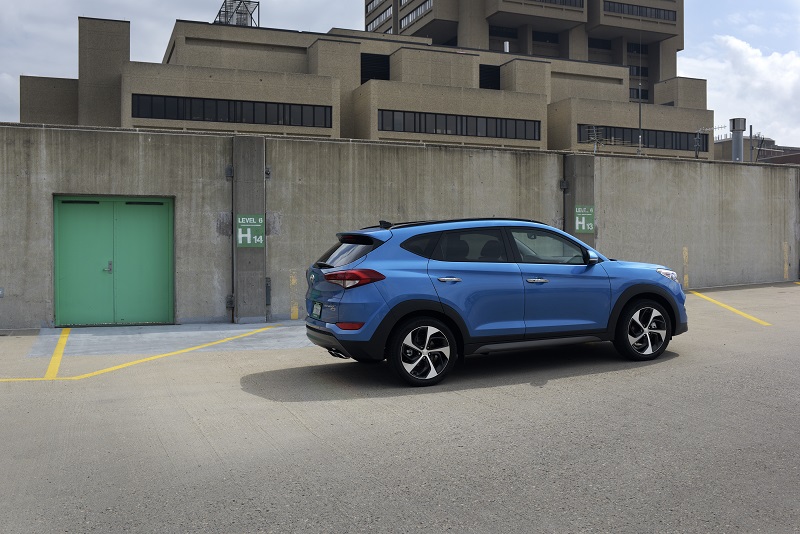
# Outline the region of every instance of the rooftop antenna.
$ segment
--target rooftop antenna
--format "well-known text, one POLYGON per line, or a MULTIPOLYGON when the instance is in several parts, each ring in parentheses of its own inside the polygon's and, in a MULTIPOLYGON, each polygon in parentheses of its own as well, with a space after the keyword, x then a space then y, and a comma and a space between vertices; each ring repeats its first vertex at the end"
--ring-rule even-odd
POLYGON ((623 140, 611 137, 607 138, 604 136, 605 128, 594 125, 589 125, 586 131, 587 141, 579 141, 579 143, 593 144, 593 154, 597 155, 599 149, 609 144, 612 145, 620 145, 625 146, 623 140))
POLYGON ((214 23, 218 24, 251 27, 260 27, 260 9, 258 1, 240 0, 224 0, 215 20, 214 23))
POLYGON ((699 160, 699 154, 701 146, 701 134, 709 132, 713 132, 717 130, 724 129, 726 126, 716 126, 714 127, 703 127, 696 130, 695 135, 694 144, 695 158, 699 160))

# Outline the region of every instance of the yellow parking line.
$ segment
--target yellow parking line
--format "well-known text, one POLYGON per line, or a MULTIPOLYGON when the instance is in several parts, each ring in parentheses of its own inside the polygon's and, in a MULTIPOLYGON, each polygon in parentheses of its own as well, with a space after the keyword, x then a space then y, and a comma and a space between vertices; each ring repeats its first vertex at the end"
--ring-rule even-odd
POLYGON ((745 313, 725 304, 704 295, 696 291, 689 291, 693 294, 712 303, 759 324, 763 326, 772 326, 771 324, 745 313))
MULTIPOLYGON (((281 325, 273 325, 228 338, 164 354, 149 357, 104 369, 81 375, 69 377, 57 377, 58 366, 56 365, 51 377, 50 378, 51 370, 49 367, 45 378, 0 378, 0 382, 24 382, 47 381, 72 381, 85 379, 120 370, 137 365, 168 357, 190 352, 217 345, 257 334, 274 328, 281 325)), ((59 341, 59 346, 63 343, 66 344, 66 337, 69 333, 66 328, 66 336, 62 331, 62 337, 59 341)), ((55 367, 53 362, 56 358, 55 352, 50 367, 55 367)), ((60 353, 63 357, 63 346, 60 353)), ((56 352, 60 351, 57 346, 56 352)), ((60 355, 58 359, 60 364, 60 355)))
POLYGON ((58 373, 67 341, 72 328, 64 328, 61 333, 47 370, 43 379, 51 380, 56 378, 58 373))

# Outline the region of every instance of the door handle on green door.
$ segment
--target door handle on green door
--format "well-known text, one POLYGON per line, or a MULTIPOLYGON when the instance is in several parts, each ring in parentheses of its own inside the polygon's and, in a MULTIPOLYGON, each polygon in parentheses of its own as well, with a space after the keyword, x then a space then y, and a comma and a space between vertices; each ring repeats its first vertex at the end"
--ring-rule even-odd
POLYGON ((108 261, 108 267, 102 270, 105 272, 109 272, 107 273, 112 274, 113 272, 113 263, 110 259, 110 261, 108 261))

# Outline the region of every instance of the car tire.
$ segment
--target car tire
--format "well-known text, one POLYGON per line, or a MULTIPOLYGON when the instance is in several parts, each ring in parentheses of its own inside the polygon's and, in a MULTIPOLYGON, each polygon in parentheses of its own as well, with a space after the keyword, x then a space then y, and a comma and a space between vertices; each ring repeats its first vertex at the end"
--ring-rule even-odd
POLYGON ((458 359, 458 350, 455 338, 448 326, 439 320, 429 317, 420 317, 403 322, 394 329, 387 343, 387 358, 394 370, 401 379, 414 386, 429 386, 439 383, 452 370, 458 359))
POLYGON ((632 360, 639 361, 646 361, 658 358, 666 349, 671 339, 672 326, 670 317, 662 305, 652 300, 643 299, 632 302, 625 306, 619 318, 616 328, 614 344, 620 354, 632 360))

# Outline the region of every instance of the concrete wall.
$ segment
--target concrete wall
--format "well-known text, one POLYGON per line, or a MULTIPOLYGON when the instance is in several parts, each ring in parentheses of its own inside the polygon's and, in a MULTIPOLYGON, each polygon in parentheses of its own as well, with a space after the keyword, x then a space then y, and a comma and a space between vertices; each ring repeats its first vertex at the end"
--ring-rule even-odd
MULTIPOLYGON (((603 105, 615 103, 626 103, 630 101, 629 94, 629 70, 623 67, 597 64, 588 64, 558 60, 553 60, 551 68, 551 85, 549 94, 551 103, 573 98, 600 100, 609 101, 603 105)), ((604 117, 614 117, 612 113, 605 112, 604 117)))
POLYGON ((231 161, 231 137, 226 137, 42 128, 0 125, 0 287, 4 288, 4 297, 0 299, 0 329, 38 328, 52 326, 54 318, 53 287, 53 203, 55 194, 173 197, 175 210, 175 316, 177 322, 230 321, 230 312, 226 308, 226 296, 232 293, 231 266, 231 182, 225 178, 225 168, 231 161))
POLYGON ((707 81, 701 79, 679 78, 674 78, 656 84, 654 88, 654 102, 656 105, 669 104, 678 107, 700 110, 705 112, 707 109, 707 81))
POLYGON ((800 220, 798 216, 798 198, 800 194, 800 168, 726 163, 609 157, 595 159, 595 201, 596 243, 599 249, 612 257, 667 264, 675 270, 688 287, 722 286, 798 279, 798 245, 800 241, 800 220))
POLYGON ((27 76, 21 75, 20 80, 20 121, 24 123, 56 124, 71 125, 78 124, 79 117, 78 110, 78 79, 51 78, 27 76))
POLYGON ((430 146, 331 141, 327 142, 267 139, 267 163, 272 169, 272 176, 267 184, 268 236, 267 261, 272 283, 272 318, 289 318, 299 309, 300 317, 304 317, 305 269, 336 242, 336 232, 376 225, 381 219, 395 222, 446 218, 511 216, 536 219, 559 225, 562 215, 562 197, 558 184, 563 173, 561 155, 515 150, 454 148, 434 145, 430 146))
POLYGON ((479 55, 442 51, 434 51, 404 47, 392 54, 390 60, 391 80, 396 82, 475 89, 479 88, 479 55))
POLYGON ((679 273, 687 288, 797 280, 800 237, 800 167, 735 164, 686 160, 567 154, 530 150, 276 137, 235 138, 227 136, 106 129, 102 130, 0 125, 0 289, 0 331, 53 325, 53 197, 57 194, 170 197, 175 205, 175 316, 177 322, 229 322, 234 318, 225 303, 234 286, 233 212, 266 212, 267 247, 237 255, 241 269, 237 278, 238 320, 302 318, 306 268, 335 242, 335 232, 375 225, 381 219, 393 221, 471 217, 513 217, 532 218, 574 230, 574 206, 595 206, 595 234, 579 236, 611 257, 667 264, 679 273), (232 180, 225 171, 233 163, 237 190, 235 202, 232 180), (271 169, 265 183, 262 163, 271 169))
POLYGON ((355 137, 354 111, 353 104, 354 97, 353 93, 361 84, 361 74, 360 69, 352 68, 353 65, 360 65, 361 59, 361 47, 359 43, 336 40, 318 39, 308 50, 308 73, 319 76, 326 76, 338 81, 338 89, 339 95, 338 106, 334 104, 333 112, 339 122, 338 137, 350 138, 355 137))
POLYGON ((120 93, 122 69, 126 63, 130 61, 130 22, 79 17, 79 69, 78 92, 79 102, 78 109, 79 117, 78 124, 90 126, 120 126, 121 97, 120 93))

